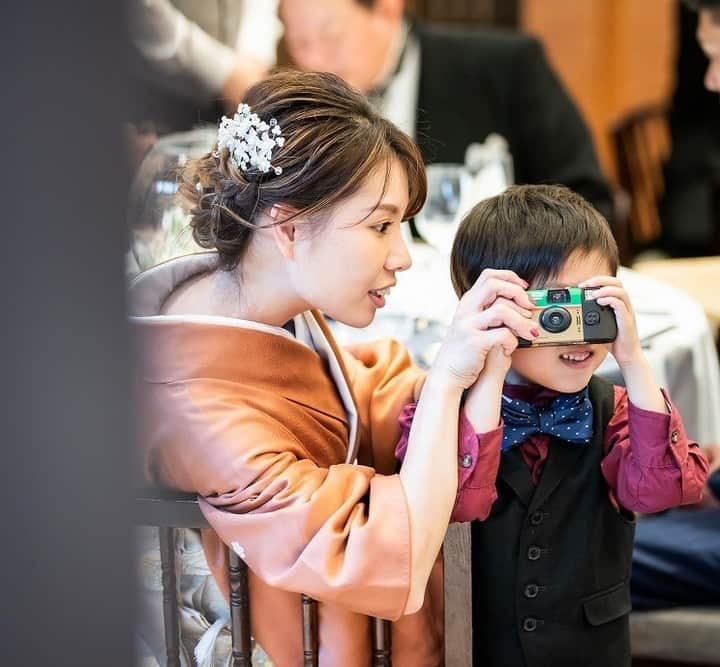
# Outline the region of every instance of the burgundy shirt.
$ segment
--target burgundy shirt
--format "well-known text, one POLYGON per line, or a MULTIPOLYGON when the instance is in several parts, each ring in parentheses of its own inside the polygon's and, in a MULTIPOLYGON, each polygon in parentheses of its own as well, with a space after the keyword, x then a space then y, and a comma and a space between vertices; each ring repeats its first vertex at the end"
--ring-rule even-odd
MULTIPOLYGON (((708 471, 708 462, 698 445, 686 436, 680 415, 663 390, 663 395, 671 414, 664 414, 639 408, 630 402, 625 388, 615 386, 613 414, 604 434, 603 444, 605 455, 599 468, 608 485, 610 501, 617 510, 623 509, 631 512, 654 513, 676 506, 700 502, 708 471)), ((458 432, 458 491, 450 522, 461 522, 487 519, 497 495, 496 479, 500 462, 503 425, 487 433, 477 434, 461 409, 458 432)), ((536 433, 518 446, 536 485, 549 452, 549 435, 536 433)), ((504 385, 503 392, 507 397, 521 399, 542 408, 560 393, 535 385, 504 385)), ((405 406, 399 418, 402 429, 395 456, 402 461, 407 448, 408 437, 417 404, 412 403, 405 406)))

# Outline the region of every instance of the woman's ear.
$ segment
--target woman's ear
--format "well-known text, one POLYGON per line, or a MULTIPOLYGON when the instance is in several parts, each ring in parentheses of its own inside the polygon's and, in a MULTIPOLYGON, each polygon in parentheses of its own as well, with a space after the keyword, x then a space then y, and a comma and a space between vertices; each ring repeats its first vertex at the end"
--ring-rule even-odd
POLYGON ((273 224, 271 228, 275 242, 282 256, 289 260, 294 258, 296 234, 296 211, 280 205, 275 205, 270 208, 268 214, 273 224))

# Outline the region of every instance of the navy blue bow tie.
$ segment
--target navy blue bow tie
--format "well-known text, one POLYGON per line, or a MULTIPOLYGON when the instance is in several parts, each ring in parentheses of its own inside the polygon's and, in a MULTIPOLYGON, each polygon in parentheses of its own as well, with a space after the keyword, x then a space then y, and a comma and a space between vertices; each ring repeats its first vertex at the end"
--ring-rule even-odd
POLYGON ((564 394, 554 399, 547 407, 539 408, 527 402, 502 395, 501 413, 504 423, 502 450, 505 451, 523 442, 533 433, 541 433, 557 437, 563 440, 578 444, 585 445, 590 442, 593 434, 593 409, 586 388, 576 394, 564 394))

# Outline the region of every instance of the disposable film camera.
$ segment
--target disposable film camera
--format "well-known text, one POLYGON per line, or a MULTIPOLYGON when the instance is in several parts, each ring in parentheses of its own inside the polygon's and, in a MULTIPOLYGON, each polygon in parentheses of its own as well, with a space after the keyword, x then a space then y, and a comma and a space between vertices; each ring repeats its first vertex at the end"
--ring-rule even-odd
POLYGON ((539 336, 531 341, 519 337, 519 347, 581 344, 586 343, 602 343, 614 341, 618 333, 614 312, 609 306, 601 306, 592 298, 593 290, 574 287, 568 288, 536 289, 527 291, 528 297, 536 304, 531 318, 538 323, 539 336))

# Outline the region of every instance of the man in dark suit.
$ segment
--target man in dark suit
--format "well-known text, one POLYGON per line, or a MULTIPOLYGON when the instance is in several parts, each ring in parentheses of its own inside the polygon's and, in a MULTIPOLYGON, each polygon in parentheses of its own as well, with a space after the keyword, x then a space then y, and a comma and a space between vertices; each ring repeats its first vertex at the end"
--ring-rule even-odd
POLYGON ((404 16, 404 0, 280 0, 280 9, 288 52, 296 64, 303 69, 333 71, 370 96, 385 115, 418 140, 427 162, 463 162, 469 144, 483 141, 491 133, 498 133, 507 140, 514 165, 515 180, 519 183, 563 183, 584 196, 608 217, 613 213, 609 189, 600 169, 588 128, 550 66, 537 39, 518 33, 489 29, 455 30, 435 28, 404 16))

